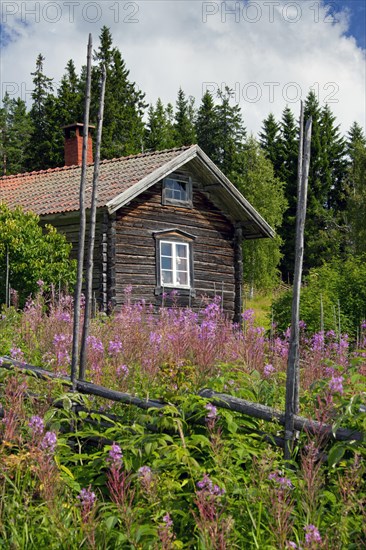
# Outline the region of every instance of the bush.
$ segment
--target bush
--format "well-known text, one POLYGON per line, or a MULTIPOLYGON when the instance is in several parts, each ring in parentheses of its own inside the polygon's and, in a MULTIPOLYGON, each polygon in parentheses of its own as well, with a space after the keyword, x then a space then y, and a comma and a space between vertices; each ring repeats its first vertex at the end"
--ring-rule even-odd
MULTIPOLYGON (((318 332, 321 327, 321 303, 323 308, 324 331, 332 330, 349 333, 352 337, 356 337, 361 322, 366 316, 366 270, 365 257, 359 258, 349 258, 346 262, 337 260, 331 263, 325 264, 321 267, 311 269, 302 288, 300 304, 300 317, 306 324, 310 332, 318 332)), ((292 291, 288 291, 273 303, 274 319, 279 330, 286 330, 291 320, 291 309, 292 291)))
POLYGON ((71 246, 63 235, 59 234, 53 226, 47 224, 43 232, 39 222, 39 218, 35 213, 25 212, 20 208, 13 210, 9 209, 5 204, 0 204, 0 232, 1 236, 0 249, 0 302, 5 303, 6 287, 6 272, 7 254, 9 262, 9 282, 12 289, 16 290, 19 296, 19 304, 23 305, 27 297, 38 289, 37 281, 42 281, 46 289, 53 283, 63 287, 74 284, 76 277, 76 262, 69 258, 71 246))

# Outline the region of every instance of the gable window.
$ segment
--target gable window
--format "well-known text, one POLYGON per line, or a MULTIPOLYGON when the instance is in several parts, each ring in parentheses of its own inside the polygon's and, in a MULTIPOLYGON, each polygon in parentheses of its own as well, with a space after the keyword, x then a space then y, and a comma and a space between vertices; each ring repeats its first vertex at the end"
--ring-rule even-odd
POLYGON ((162 196, 162 203, 165 205, 170 204, 187 207, 192 207, 192 185, 191 178, 185 174, 175 173, 163 179, 162 196))
POLYGON ((162 294, 165 288, 178 290, 181 295, 185 294, 194 295, 193 247, 195 236, 192 235, 178 229, 171 229, 154 233, 154 237, 156 241, 156 285, 155 294, 162 294))
POLYGON ((187 243, 161 240, 160 243, 160 268, 161 286, 168 286, 189 288, 190 284, 189 248, 189 244, 187 243))

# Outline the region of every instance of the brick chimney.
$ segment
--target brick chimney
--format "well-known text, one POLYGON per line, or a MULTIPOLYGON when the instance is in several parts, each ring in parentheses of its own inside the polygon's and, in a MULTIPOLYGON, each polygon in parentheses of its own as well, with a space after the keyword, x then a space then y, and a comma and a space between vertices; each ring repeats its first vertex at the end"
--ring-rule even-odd
MULTIPOLYGON (((81 165, 82 163, 83 129, 84 125, 80 123, 75 123, 63 127, 65 137, 64 146, 65 166, 81 165)), ((91 129, 96 127, 89 124, 88 135, 87 164, 93 164, 93 146, 91 133, 91 129)))

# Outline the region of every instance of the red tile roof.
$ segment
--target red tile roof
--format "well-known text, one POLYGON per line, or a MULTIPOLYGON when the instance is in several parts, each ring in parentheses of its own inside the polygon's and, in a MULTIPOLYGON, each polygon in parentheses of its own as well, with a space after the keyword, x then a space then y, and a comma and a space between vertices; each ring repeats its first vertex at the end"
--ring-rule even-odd
MULTIPOLYGON (((79 191, 81 171, 81 166, 64 167, 20 174, 13 176, 5 176, 0 178, 0 202, 4 202, 10 207, 22 206, 27 210, 31 210, 40 215, 79 210, 79 191)), ((178 156, 191 147, 180 148, 149 153, 145 153, 116 159, 102 161, 100 165, 100 172, 98 188, 98 207, 104 206, 114 198, 131 187, 142 179, 178 156)), ((87 169, 86 206, 90 206, 93 173, 94 165, 89 165, 87 169)))

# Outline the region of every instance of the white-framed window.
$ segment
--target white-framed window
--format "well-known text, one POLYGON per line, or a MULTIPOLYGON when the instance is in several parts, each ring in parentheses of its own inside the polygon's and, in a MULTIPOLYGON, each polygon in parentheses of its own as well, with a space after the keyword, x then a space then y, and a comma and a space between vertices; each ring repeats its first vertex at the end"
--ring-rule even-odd
POLYGON ((160 240, 159 247, 160 275, 160 283, 161 287, 171 287, 190 288, 190 252, 189 243, 165 240, 160 240))
POLYGON ((192 184, 191 179, 188 175, 175 173, 163 179, 162 198, 163 205, 172 204, 187 207, 192 207, 192 184))

